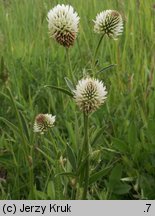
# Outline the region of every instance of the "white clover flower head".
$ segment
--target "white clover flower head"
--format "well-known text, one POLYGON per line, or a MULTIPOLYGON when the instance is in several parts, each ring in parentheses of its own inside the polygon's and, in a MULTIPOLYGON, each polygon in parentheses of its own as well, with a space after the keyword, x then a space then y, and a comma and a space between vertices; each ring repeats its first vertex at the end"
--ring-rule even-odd
POLYGON ((85 112, 87 114, 91 113, 97 110, 104 102, 106 98, 107 93, 106 88, 103 83, 103 82, 98 80, 94 78, 87 77, 82 79, 78 82, 78 83, 74 92, 74 97, 75 101, 79 107, 81 111, 85 112))
POLYGON ((52 116, 52 114, 41 114, 43 113, 39 114, 36 116, 33 128, 34 132, 42 134, 50 128, 52 128, 54 125, 55 120, 56 116, 52 116))
POLYGON ((51 37, 55 39, 57 42, 65 47, 69 48, 72 44, 73 45, 76 38, 78 32, 79 20, 80 19, 78 15, 74 10, 72 6, 63 4, 61 5, 59 4, 49 11, 47 16, 49 32, 51 37))
POLYGON ((96 20, 92 20, 94 21, 94 31, 97 33, 101 34, 105 34, 109 37, 114 38, 112 39, 117 39, 118 36, 122 34, 123 30, 123 21, 122 17, 119 12, 118 12, 114 10, 105 10, 98 14, 97 13, 96 20))

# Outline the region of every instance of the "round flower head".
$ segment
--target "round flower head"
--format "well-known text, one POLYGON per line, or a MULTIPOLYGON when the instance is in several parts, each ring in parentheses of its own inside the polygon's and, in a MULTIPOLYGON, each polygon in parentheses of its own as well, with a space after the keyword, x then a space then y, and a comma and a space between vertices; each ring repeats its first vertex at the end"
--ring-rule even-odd
POLYGON ((43 133, 48 130, 50 128, 54 126, 54 124, 56 116, 52 116, 51 114, 38 114, 35 119, 34 126, 33 125, 34 132, 37 132, 41 134, 45 134, 43 133))
POLYGON ((106 94, 107 94, 106 88, 103 83, 103 82, 93 78, 87 77, 88 78, 83 78, 83 79, 79 81, 74 92, 74 96, 75 100, 81 111, 85 112, 87 114, 93 112, 103 104, 106 98, 106 94))
POLYGON ((97 13, 96 20, 94 22, 94 31, 97 33, 101 34, 105 34, 114 39, 115 39, 122 33, 123 29, 123 22, 122 17, 117 11, 113 10, 106 10, 102 12, 98 14, 97 13))
POLYGON ((73 7, 69 5, 67 5, 61 4, 63 5, 58 4, 58 5, 53 8, 53 9, 49 11, 47 16, 48 22, 48 26, 50 34, 50 36, 56 40, 57 42, 65 47, 69 47, 74 44, 75 39, 77 35, 78 30, 79 20, 80 19, 77 13, 75 12, 74 11, 73 7))

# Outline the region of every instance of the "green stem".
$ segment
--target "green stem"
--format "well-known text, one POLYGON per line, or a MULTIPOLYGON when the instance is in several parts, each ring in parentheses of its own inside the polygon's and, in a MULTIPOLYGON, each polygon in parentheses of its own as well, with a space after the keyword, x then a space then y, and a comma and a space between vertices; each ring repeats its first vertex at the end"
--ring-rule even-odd
POLYGON ((69 53, 69 49, 67 47, 66 49, 66 55, 69 67, 69 73, 70 77, 72 80, 73 84, 75 84, 74 79, 74 77, 72 67, 69 53))
POLYGON ((30 172, 29 170, 30 174, 29 172, 30 178, 30 199, 35 199, 34 188, 33 186, 34 182, 34 178, 33 167, 33 163, 30 167, 30 172))
POLYGON ((76 189, 74 187, 72 190, 71 196, 71 200, 75 200, 76 198, 76 189))
POLYGON ((96 58, 98 51, 102 41, 105 34, 103 34, 100 39, 96 48, 94 58, 94 65, 95 67, 96 58))
POLYGON ((87 194, 89 182, 89 138, 88 140, 89 134, 89 122, 88 115, 84 113, 84 143, 85 157, 87 158, 86 160, 85 171, 85 175, 84 173, 85 177, 84 188, 82 199, 83 197, 83 200, 86 200, 87 198, 87 194))

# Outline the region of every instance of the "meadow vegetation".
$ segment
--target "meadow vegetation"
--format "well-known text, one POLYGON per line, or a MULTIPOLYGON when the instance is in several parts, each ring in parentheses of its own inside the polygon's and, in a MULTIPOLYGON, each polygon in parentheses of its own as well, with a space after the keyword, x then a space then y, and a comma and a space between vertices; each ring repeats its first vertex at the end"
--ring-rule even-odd
POLYGON ((74 45, 69 48, 70 62, 76 83, 86 74, 92 74, 106 85, 108 94, 105 102, 102 107, 92 114, 89 121, 90 163, 90 175, 87 199, 155 199, 155 76, 155 0, 132 0, 128 1, 122 0, 67 0, 0 0, 0 136, 0 199, 81 199, 80 190, 78 186, 78 174, 84 168, 85 163, 78 166, 80 159, 78 151, 84 140, 83 115, 73 100, 63 92, 51 87, 55 86, 68 90, 70 83, 65 77, 72 79, 65 49, 49 37, 47 18, 48 11, 58 4, 71 4, 75 9, 80 17, 80 23, 79 32, 74 45), (91 60, 94 55, 100 36, 94 33, 92 20, 96 18, 96 14, 107 9, 114 9, 120 12, 124 21, 124 32, 116 41, 107 37, 103 38, 97 57, 96 68, 92 66, 91 60), (34 119, 38 113, 51 113, 56 116, 55 126, 42 136, 33 132, 34 119))

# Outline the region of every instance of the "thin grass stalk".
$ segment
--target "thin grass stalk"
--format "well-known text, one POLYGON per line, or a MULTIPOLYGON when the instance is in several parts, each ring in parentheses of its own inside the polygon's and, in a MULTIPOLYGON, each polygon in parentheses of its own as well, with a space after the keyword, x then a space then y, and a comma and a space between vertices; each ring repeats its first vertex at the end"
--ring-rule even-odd
POLYGON ((89 137, 88 139, 89 135, 89 118, 87 114, 85 112, 84 115, 84 146, 85 154, 84 154, 86 158, 85 170, 84 177, 85 175, 84 187, 82 199, 85 200, 87 199, 87 194, 89 182, 89 167, 90 163, 89 158, 89 137))
POLYGON ((72 80, 72 81, 75 86, 75 78, 74 78, 72 66, 70 58, 69 50, 70 49, 66 48, 66 55, 69 67, 69 75, 72 80))
POLYGON ((27 150, 27 144, 25 140, 25 136, 23 132, 23 128, 20 116, 16 105, 12 94, 10 89, 8 88, 9 95, 14 108, 17 118, 19 126, 19 128, 23 142, 24 143, 26 152, 28 153, 27 150))
POLYGON ((76 198, 76 189, 74 188, 72 188, 71 196, 71 200, 75 200, 76 198))
MULTIPOLYGON (((15 111, 17 118, 19 126, 20 133, 23 143, 25 147, 26 159, 27 164, 29 160, 28 155, 29 155, 28 150, 28 144, 25 139, 25 134, 24 136, 23 128, 20 116, 16 105, 12 94, 10 89, 8 88, 9 95, 15 111)), ((34 180, 33 171, 33 167, 30 167, 29 169, 29 173, 30 187, 31 195, 32 197, 34 193, 33 192, 33 178, 34 180)))

